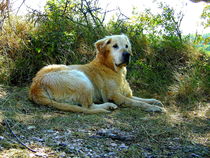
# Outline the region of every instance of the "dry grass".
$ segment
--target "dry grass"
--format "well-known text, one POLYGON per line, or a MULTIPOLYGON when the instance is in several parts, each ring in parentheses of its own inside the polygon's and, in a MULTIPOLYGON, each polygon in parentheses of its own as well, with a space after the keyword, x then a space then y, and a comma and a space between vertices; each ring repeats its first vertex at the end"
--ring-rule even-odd
POLYGON ((209 143, 209 112, 208 105, 190 111, 177 108, 178 106, 172 105, 172 101, 166 107, 168 111, 166 114, 146 113, 137 108, 130 109, 128 108, 121 108, 110 114, 88 115, 64 112, 58 111, 54 109, 33 104, 28 100, 27 95, 28 88, 10 87, 1 86, 0 93, 0 105, 1 120, 0 133, 1 137, 0 152, 0 157, 63 157, 96 157, 96 156, 103 157, 157 157, 207 157, 209 153, 208 145, 209 143), (98 137, 97 132, 104 129, 114 129, 120 131, 125 137, 127 134, 132 135, 133 139, 129 141, 123 140, 113 139, 109 137, 98 137), (9 133, 8 129, 2 122, 6 119, 8 120, 12 129, 21 140, 31 148, 35 149, 37 153, 32 153, 16 142, 14 137, 9 133))

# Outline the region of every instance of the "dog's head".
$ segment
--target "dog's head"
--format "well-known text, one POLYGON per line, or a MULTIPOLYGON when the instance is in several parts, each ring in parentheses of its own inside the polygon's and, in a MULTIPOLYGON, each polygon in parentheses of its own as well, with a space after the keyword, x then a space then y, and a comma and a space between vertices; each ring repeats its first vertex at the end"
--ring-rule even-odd
POLYGON ((103 61, 106 65, 109 64, 109 66, 119 67, 123 67, 127 65, 129 63, 131 54, 131 45, 129 40, 127 36, 123 34, 121 35, 117 35, 107 36, 104 38, 96 42, 95 44, 97 51, 98 55, 102 58, 103 61))

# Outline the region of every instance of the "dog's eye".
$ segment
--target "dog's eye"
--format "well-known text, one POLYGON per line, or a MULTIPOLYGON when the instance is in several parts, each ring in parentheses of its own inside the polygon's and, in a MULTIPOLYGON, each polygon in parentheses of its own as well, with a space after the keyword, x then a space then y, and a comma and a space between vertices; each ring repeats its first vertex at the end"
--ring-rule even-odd
POLYGON ((113 48, 117 49, 118 47, 118 45, 116 44, 112 46, 114 47, 113 48))
POLYGON ((128 47, 127 43, 125 47, 128 48, 128 47))

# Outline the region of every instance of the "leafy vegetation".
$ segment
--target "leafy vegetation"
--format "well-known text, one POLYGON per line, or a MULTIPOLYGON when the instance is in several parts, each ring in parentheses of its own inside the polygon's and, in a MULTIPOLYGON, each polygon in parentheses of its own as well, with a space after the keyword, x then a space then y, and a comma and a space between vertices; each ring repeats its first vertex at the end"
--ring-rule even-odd
MULTIPOLYGON (((2 120, 9 119, 13 130, 19 135, 24 135, 23 141, 31 147, 48 154, 53 153, 55 158, 65 153, 67 157, 75 156, 86 157, 75 149, 70 150, 68 145, 58 145, 63 142, 83 141, 82 150, 92 150, 103 155, 114 151, 116 157, 166 157, 193 157, 198 156, 203 157, 207 156, 209 151, 206 147, 208 142, 209 121, 207 118, 209 114, 208 103, 210 91, 209 79, 210 75, 209 68, 208 37, 197 36, 183 36, 180 30, 183 14, 181 13, 176 14, 174 10, 165 4, 159 4, 162 12, 153 15, 150 10, 140 13, 134 9, 133 16, 129 19, 120 13, 106 24, 105 21, 107 11, 102 10, 94 0, 48 0, 44 13, 35 12, 29 15, 27 19, 11 15, 4 22, 3 28, 0 32, 0 81, 4 86, 0 86, 0 136, 4 143, 0 145, 0 156, 8 154, 29 157, 30 153, 12 140, 2 120), (119 109, 111 114, 103 115, 86 115, 61 112, 54 109, 36 105, 28 101, 27 96, 28 86, 37 71, 42 67, 48 64, 82 64, 91 61, 95 55, 95 49, 93 43, 104 36, 123 33, 128 35, 131 41, 133 53, 132 61, 128 68, 128 78, 135 95, 160 99, 168 110, 167 114, 147 114, 138 109, 119 109), (135 141, 112 140, 111 138, 91 138, 99 129, 115 129, 127 132, 135 137, 135 141), (72 135, 67 138, 58 138, 58 142, 53 142, 52 134, 47 133, 46 130, 52 130, 60 136, 71 130, 72 135), (123 150, 116 148, 121 144, 125 145, 123 150), (198 48, 200 42, 206 50, 198 48), (33 139, 31 136, 45 140, 33 139), (111 147, 109 141, 112 141, 111 147)), ((204 9, 203 18, 209 17, 204 9)))
MULTIPOLYGON (((208 34, 204 34, 201 38, 200 36, 199 42, 197 46, 198 48, 204 51, 205 51, 206 54, 210 55, 210 33, 206 33, 208 34)), ((194 36, 193 39, 196 39, 194 36)))

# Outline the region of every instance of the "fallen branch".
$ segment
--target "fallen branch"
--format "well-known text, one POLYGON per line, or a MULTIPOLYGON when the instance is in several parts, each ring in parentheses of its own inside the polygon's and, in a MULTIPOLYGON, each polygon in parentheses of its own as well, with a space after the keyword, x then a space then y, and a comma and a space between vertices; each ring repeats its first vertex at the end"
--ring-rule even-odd
POLYGON ((22 142, 21 141, 17 136, 12 130, 7 120, 4 120, 5 125, 6 125, 10 132, 15 138, 19 144, 20 144, 29 150, 33 152, 37 152, 36 151, 30 148, 22 142))

